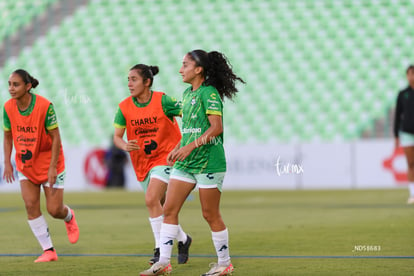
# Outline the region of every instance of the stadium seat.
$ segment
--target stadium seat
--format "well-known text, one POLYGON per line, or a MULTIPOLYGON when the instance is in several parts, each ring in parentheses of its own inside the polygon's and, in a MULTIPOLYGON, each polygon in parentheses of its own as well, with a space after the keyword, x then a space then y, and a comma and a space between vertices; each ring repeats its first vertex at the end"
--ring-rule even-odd
POLYGON ((7 1, 1 1, 0 4, 0 41, 3 41, 6 37, 10 36, 20 28, 25 26, 27 24, 35 17, 40 14, 50 5, 58 0, 39 0, 35 1, 25 0, 9 0, 7 1))
MULTIPOLYGON (((278 142, 347 139, 355 139, 378 118, 382 118, 388 109, 395 104, 395 97, 400 85, 404 85, 404 69, 412 57, 410 30, 406 20, 414 5, 414 1, 382 1, 367 3, 355 0, 347 1, 276 1, 268 0, 253 2, 247 0, 222 2, 213 0, 171 1, 167 4, 161 1, 143 2, 136 6, 122 0, 104 1, 92 0, 85 6, 80 6, 74 14, 49 30, 45 37, 39 37, 32 46, 24 49, 17 57, 8 59, 0 70, 0 85, 6 86, 8 75, 16 66, 26 67, 42 81, 37 91, 55 100, 62 123, 62 135, 72 144, 106 144, 112 129, 113 118, 118 102, 127 96, 126 79, 129 68, 137 62, 160 66, 160 72, 154 82, 154 88, 179 98, 188 85, 183 83, 178 73, 182 57, 187 51, 197 48, 223 51, 229 58, 237 74, 247 81, 247 85, 238 85, 240 92, 234 103, 226 101, 225 113, 226 139, 236 142, 258 141, 265 142, 274 141, 278 142), (187 18, 193 18, 196 13, 201 24, 187 24, 187 18), (81 131, 72 131, 80 125, 81 131)), ((21 0, 1 2, 0 39, 16 31, 57 0, 41 0, 33 2, 21 0), (27 17, 18 21, 4 21, 11 17, 19 18, 16 5, 31 5, 32 9, 27 17)), ((2 95, 2 101, 6 100, 8 95, 2 95)))

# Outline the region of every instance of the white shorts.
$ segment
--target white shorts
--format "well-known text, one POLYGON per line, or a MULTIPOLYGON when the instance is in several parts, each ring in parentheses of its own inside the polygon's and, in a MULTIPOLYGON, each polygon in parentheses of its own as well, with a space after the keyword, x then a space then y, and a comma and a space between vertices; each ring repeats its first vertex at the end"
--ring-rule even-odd
POLYGON ((409 133, 400 131, 399 134, 399 138, 401 147, 409 147, 414 146, 414 134, 409 133))
POLYGON ((138 181, 146 194, 150 181, 151 178, 155 178, 160 180, 165 183, 168 184, 170 176, 171 167, 169 166, 160 165, 152 168, 143 181, 138 181))
MULTIPOLYGON (((63 171, 63 172, 57 175, 56 183, 53 186, 53 188, 60 189, 64 189, 65 171, 63 171)), ((18 175, 19 181, 26 180, 30 180, 22 173, 18 171, 18 175)), ((47 182, 40 184, 45 187, 50 187, 50 184, 47 182)))
POLYGON ((193 184, 197 184, 198 188, 208 189, 213 188, 217 188, 221 193, 222 191, 222 187, 225 175, 225 172, 208 173, 200 174, 196 174, 185 172, 181 170, 174 168, 173 169, 170 178, 171 179, 175 179, 189 183, 193 184))

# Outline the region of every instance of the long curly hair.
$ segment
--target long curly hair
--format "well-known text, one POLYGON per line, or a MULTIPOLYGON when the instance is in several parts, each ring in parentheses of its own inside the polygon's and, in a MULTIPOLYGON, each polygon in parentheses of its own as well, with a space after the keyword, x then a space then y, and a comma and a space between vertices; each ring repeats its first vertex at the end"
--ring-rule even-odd
POLYGON ((202 73, 205 79, 205 85, 210 85, 216 88, 221 98, 224 100, 225 97, 231 99, 235 96, 238 91, 236 85, 236 81, 241 81, 244 85, 245 81, 236 75, 232 70, 232 66, 225 55, 217 51, 206 52, 206 51, 199 49, 186 53, 190 58, 195 61, 197 66, 201 66, 203 69, 202 73))

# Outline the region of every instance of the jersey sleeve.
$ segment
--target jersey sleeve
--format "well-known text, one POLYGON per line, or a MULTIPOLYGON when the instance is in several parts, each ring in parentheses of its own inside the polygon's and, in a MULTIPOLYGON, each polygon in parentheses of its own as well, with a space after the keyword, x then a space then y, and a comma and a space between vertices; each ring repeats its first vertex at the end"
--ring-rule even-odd
POLYGON ((3 127, 4 131, 11 131, 11 125, 9 117, 5 109, 5 107, 3 107, 3 127))
POLYGON ((58 126, 57 116, 52 103, 51 103, 48 108, 45 120, 45 127, 47 130, 51 130, 57 128, 58 126))
POLYGON ((203 103, 206 109, 206 114, 209 115, 217 115, 222 116, 223 106, 223 104, 219 95, 216 89, 212 88, 214 89, 208 89, 204 94, 203 92, 202 99, 203 103))
POLYGON ((177 116, 181 116, 182 114, 182 103, 173 97, 171 97, 169 96, 164 94, 162 97, 161 102, 163 110, 166 116, 170 117, 171 118, 177 116))
POLYGON ((120 108, 118 106, 118 109, 115 115, 114 122, 113 124, 115 128, 126 128, 126 120, 120 108))

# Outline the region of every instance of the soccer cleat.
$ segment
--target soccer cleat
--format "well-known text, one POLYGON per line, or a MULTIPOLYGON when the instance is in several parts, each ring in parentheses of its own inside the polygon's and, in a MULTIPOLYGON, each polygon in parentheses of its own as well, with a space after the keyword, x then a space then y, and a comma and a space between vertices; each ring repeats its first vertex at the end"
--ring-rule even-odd
POLYGON ((43 251, 45 252, 34 261, 36 263, 40 262, 44 262, 57 261, 58 259, 58 258, 57 254, 55 250, 46 250, 48 251, 43 251))
POLYGON ((183 264, 187 263, 189 256, 189 248, 192 242, 192 238, 188 235, 187 234, 187 239, 185 243, 181 242, 178 242, 178 264, 183 264))
POLYGON ((216 276, 231 275, 234 270, 234 269, 231 263, 227 266, 221 266, 216 263, 211 263, 210 265, 211 269, 206 273, 201 275, 202 276, 216 276))
POLYGON ((144 271, 140 272, 140 276, 145 276, 164 275, 170 275, 172 268, 170 263, 168 264, 163 264, 158 262, 156 263, 155 263, 148 269, 144 271))
POLYGON ((152 257, 149 261, 149 264, 152 265, 157 262, 159 261, 160 253, 160 248, 155 248, 154 250, 154 254, 153 259, 152 257))
POLYGON ((72 215, 72 219, 68 222, 65 222, 68 238, 70 242, 71 243, 75 243, 78 241, 79 237, 79 229, 75 218, 75 214, 73 210, 71 210, 72 215))
POLYGON ((410 197, 407 202, 407 204, 414 204, 414 197, 410 197))

